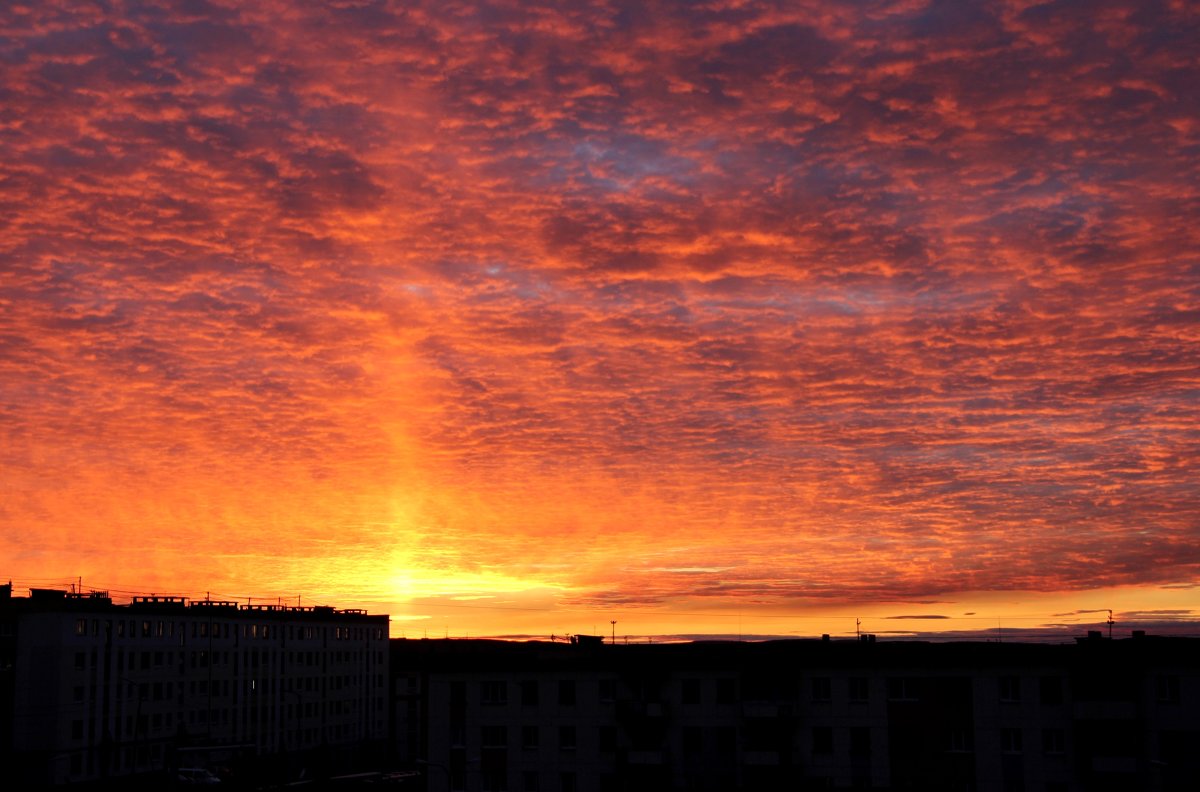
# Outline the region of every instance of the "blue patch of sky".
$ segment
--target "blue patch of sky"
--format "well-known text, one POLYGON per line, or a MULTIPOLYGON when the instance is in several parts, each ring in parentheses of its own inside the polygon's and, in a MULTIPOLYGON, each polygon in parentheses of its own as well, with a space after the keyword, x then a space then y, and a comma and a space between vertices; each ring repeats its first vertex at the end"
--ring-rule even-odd
POLYGON ((691 159, 673 153, 662 143, 630 134, 618 134, 608 139, 585 139, 561 147, 547 158, 554 164, 533 181, 556 185, 570 181, 605 192, 627 192, 637 187, 647 177, 667 177, 682 183, 693 179, 698 171, 697 164, 691 159))

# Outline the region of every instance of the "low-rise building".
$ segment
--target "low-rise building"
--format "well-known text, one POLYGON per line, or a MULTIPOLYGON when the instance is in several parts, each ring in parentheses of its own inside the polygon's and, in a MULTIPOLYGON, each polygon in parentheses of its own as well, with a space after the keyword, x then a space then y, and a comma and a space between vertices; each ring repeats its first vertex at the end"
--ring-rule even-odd
POLYGON ((81 593, 33 589, 28 597, 13 597, 11 586, 2 586, 0 600, 0 752, 26 785, 69 783, 236 761, 240 758, 302 756, 305 763, 345 764, 361 746, 387 743, 388 616, 328 607, 293 607, 154 596, 133 597, 129 604, 117 604, 103 592, 81 593))
POLYGON ((611 790, 792 790, 833 788, 1056 792, 1087 790, 1191 790, 1200 771, 1200 681, 1200 640, 1138 636, 1108 641, 1097 634, 1073 644, 951 643, 796 640, 755 643, 718 642, 665 645, 576 645, 455 640, 393 640, 392 648, 396 749, 401 760, 425 771, 430 792, 607 792, 611 790))

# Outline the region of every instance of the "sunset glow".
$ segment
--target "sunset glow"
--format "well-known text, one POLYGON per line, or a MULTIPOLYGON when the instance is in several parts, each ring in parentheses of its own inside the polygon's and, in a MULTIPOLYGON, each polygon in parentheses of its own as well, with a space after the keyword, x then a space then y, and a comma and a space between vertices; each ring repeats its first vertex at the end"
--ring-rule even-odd
POLYGON ((199 2, 7 3, 0 17, 0 575, 21 587, 82 582, 84 588, 322 602, 393 614, 393 635, 537 635, 616 630, 618 635, 803 635, 906 632, 1024 629, 1045 625, 1160 624, 1182 633, 1200 611, 1200 11, 1186 2, 578 2, 199 2))

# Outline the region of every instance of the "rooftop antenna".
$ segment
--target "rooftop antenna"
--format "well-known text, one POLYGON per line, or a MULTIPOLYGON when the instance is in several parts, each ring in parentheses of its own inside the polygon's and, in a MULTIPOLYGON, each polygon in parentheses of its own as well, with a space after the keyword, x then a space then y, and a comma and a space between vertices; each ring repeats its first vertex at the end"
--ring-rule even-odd
POLYGON ((1109 634, 1109 639, 1112 640, 1112 632, 1114 624, 1112 609, 1106 609, 1108 613, 1108 618, 1107 623, 1109 634))
POLYGON ((861 638, 860 628, 861 624, 861 620, 856 616, 856 639, 861 638))

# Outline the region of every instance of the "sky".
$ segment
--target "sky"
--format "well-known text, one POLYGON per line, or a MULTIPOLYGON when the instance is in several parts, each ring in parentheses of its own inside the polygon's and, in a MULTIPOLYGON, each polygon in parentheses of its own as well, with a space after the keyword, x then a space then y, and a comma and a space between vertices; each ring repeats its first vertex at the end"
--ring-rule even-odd
POLYGON ((105 590, 360 607, 391 614, 393 635, 797 635, 1059 628, 1078 631, 1102 621, 1185 630, 1200 612, 1200 8, 1181 0, 538 2, 38 2, 0 8, 0 574, 19 587, 76 584, 105 590))

